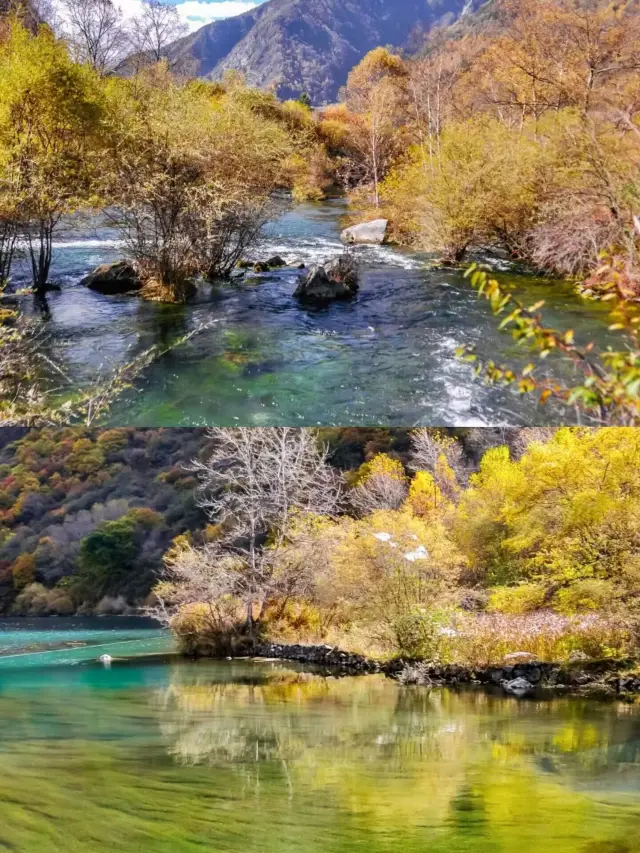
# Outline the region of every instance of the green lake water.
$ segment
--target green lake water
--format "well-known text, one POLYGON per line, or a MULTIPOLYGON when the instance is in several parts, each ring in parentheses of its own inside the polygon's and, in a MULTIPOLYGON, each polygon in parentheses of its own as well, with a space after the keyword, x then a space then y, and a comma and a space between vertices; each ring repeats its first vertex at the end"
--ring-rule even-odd
POLYGON ((22 853, 138 853, 352 853, 517 853, 633 853, 640 850, 640 706, 562 698, 546 701, 522 701, 478 691, 459 691, 401 687, 382 676, 336 679, 276 661, 187 661, 170 654, 170 639, 154 628, 104 624, 97 633, 113 633, 113 665, 106 669, 95 659, 110 637, 93 637, 90 624, 56 619, 57 627, 31 626, 16 642, 16 623, 0 627, 0 787, 0 849, 22 853), (64 663, 56 631, 88 644, 74 661, 64 663), (117 657, 115 643, 137 630, 131 650, 140 657, 117 657), (11 643, 13 652, 30 648, 20 668, 6 651, 11 643))

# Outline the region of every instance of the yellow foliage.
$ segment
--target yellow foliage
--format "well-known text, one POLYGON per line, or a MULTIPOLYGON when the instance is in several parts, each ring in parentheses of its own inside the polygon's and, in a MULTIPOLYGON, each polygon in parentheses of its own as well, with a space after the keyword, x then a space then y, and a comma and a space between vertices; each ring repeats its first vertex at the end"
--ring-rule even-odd
POLYGON ((375 456, 368 462, 361 464, 354 482, 356 486, 367 482, 370 478, 378 476, 388 477, 403 482, 407 479, 402 463, 398 460, 391 457, 384 453, 380 453, 375 456))
POLYGON ((27 586, 35 581, 36 569, 36 565, 35 556, 30 553, 24 553, 17 557, 12 565, 11 570, 13 578, 13 582, 15 590, 20 590, 27 586))
POLYGON ((429 517, 435 513, 440 512, 444 509, 446 504, 441 491, 435 481, 433 475, 428 472, 422 471, 418 471, 410 483, 409 492, 406 505, 414 515, 425 517, 429 517))

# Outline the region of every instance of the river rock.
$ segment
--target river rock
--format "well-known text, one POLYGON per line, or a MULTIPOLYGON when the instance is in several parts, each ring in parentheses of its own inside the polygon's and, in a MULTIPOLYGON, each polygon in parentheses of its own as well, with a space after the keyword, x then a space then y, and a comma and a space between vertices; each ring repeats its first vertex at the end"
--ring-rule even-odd
POLYGON ((107 295, 116 295, 139 291, 142 287, 142 283, 133 265, 124 260, 109 264, 104 264, 98 267, 81 281, 81 284, 94 291, 107 295))
POLYGON ((298 286, 293 296, 306 301, 325 302, 348 299, 354 296, 358 290, 358 277, 357 264, 351 256, 345 255, 323 266, 318 265, 311 267, 308 273, 300 279, 298 286))
POLYGON ((379 245, 385 242, 388 220, 384 219, 379 219, 370 222, 364 223, 350 227, 342 231, 341 236, 342 241, 347 244, 368 244, 379 245))
POLYGON ((279 255, 276 255, 267 260, 268 266, 273 269, 287 266, 287 262, 279 255))
POLYGON ((530 694, 534 690, 534 686, 527 679, 520 677, 509 681, 503 681, 502 686, 504 691, 519 698, 523 697, 530 694))

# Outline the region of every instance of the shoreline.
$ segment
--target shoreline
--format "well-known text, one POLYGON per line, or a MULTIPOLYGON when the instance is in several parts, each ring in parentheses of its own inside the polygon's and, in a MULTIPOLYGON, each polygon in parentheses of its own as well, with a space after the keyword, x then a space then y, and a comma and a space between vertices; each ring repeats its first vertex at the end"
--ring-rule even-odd
POLYGON ((631 700, 640 695, 640 673, 627 674, 635 662, 631 660, 600 660, 578 661, 564 664, 533 661, 490 666, 481 668, 454 664, 437 664, 407 659, 379 661, 327 645, 286 644, 282 643, 260 643, 253 650, 252 658, 286 660, 326 667, 344 675, 382 674, 403 684, 440 687, 475 686, 502 689, 505 694, 519 696, 539 696, 552 693, 564 695, 591 696, 595 698, 614 698, 631 700), (525 680, 526 685, 513 683, 525 680))

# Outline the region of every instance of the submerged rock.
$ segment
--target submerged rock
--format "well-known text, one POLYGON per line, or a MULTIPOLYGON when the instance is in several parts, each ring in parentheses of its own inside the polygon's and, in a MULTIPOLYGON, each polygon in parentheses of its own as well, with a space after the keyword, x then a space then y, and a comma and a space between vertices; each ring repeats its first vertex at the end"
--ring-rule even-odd
POLYGON ((242 269, 246 269, 251 266, 256 273, 265 273, 270 271, 288 266, 287 261, 278 255, 276 255, 264 261, 258 261, 252 264, 250 262, 248 265, 243 261, 239 262, 238 266, 242 269))
POLYGON ((388 220, 384 219, 379 219, 366 223, 364 223, 350 227, 342 231, 341 236, 342 241, 347 244, 367 244, 380 245, 385 241, 388 224, 388 220))
POLYGON ((504 691, 519 698, 521 698, 532 693, 535 688, 533 684, 523 677, 519 677, 510 681, 505 681, 501 683, 504 691))
POLYGON ((311 267, 308 273, 302 277, 293 296, 302 300, 324 302, 348 299, 354 296, 359 289, 357 264, 350 255, 344 255, 324 266, 318 265, 311 267))
POLYGON ((88 275, 81 280, 81 284, 94 291, 107 295, 115 295, 128 293, 141 290, 142 283, 133 265, 126 261, 122 260, 114 263, 100 265, 88 275))

